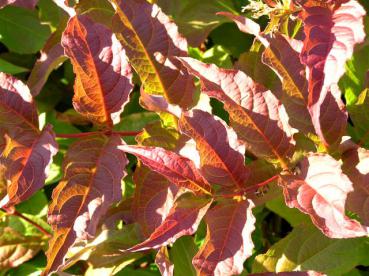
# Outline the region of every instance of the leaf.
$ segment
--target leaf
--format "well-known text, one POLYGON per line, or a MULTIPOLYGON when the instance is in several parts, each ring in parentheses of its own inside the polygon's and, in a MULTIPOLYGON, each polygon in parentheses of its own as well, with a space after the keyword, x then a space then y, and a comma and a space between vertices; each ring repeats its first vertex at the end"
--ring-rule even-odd
POLYGON ((365 12, 363 8, 355 0, 345 1, 346 3, 319 5, 310 0, 303 4, 303 10, 301 13, 301 17, 304 23, 304 32, 306 36, 301 54, 301 62, 307 66, 309 79, 309 88, 308 105, 314 126, 317 133, 326 145, 336 144, 340 142, 341 130, 333 132, 331 126, 333 122, 336 124, 341 125, 345 118, 339 114, 344 112, 341 107, 340 94, 337 88, 331 88, 337 86, 339 80, 345 71, 345 62, 352 56, 355 44, 361 43, 365 37, 363 19, 365 12), (329 123, 326 127, 322 122, 327 122, 327 120, 321 120, 323 116, 330 116, 329 123), (338 104, 336 104, 330 93, 332 93, 338 104), (340 119, 334 119, 337 115, 340 119), (329 130, 330 134, 325 134, 329 130), (331 134, 331 137, 325 137, 331 134))
POLYGON ((0 0, 0 8, 2 8, 8 5, 11 5, 26 8, 30 9, 34 9, 38 1, 39 0, 0 0))
POLYGON ((74 89, 75 93, 73 100, 73 104, 76 110, 94 122, 111 126, 120 121, 120 115, 129 99, 129 95, 133 88, 131 69, 126 58, 125 51, 110 30, 100 23, 95 23, 86 16, 75 16, 69 21, 66 29, 63 34, 61 43, 65 50, 65 53, 71 60, 76 77, 74 89))
POLYGON ((28 68, 24 68, 24 67, 13 64, 5 60, 0 58, 0 72, 6 73, 9 74, 17 74, 27 72, 30 70, 28 68))
POLYGON ((170 183, 166 178, 159 174, 154 172, 143 166, 138 166, 134 172, 133 179, 136 186, 132 207, 132 212, 134 217, 134 221, 140 225, 144 237, 149 237, 152 232, 162 223, 170 211, 174 203, 175 197, 178 191, 178 188, 170 183))
POLYGON ((67 59, 64 54, 64 50, 60 43, 61 35, 58 31, 50 36, 45 45, 41 51, 41 57, 37 61, 33 67, 30 75, 27 81, 27 84, 30 89, 32 95, 37 96, 45 84, 49 76, 53 70, 57 68, 67 59))
POLYGON ((155 259, 155 262, 158 267, 160 271, 162 276, 171 276, 173 275, 174 265, 170 262, 169 257, 168 251, 167 247, 161 247, 158 252, 155 259))
POLYGON ((204 243, 200 250, 193 259, 193 263, 197 271, 198 275, 229 275, 240 274, 243 270, 243 264, 246 259, 252 255, 252 250, 254 246, 251 238, 251 234, 255 228, 255 219, 252 213, 252 209, 254 206, 253 202, 249 200, 243 200, 238 202, 233 200, 223 200, 206 214, 205 220, 207 224, 207 235, 204 243))
POLYGON ((177 27, 160 9, 156 4, 152 5, 144 0, 115 0, 111 1, 116 5, 116 14, 113 19, 113 30, 125 48, 131 64, 138 74, 142 82, 144 91, 149 94, 165 96, 169 102, 180 106, 186 108, 193 104, 195 89, 192 78, 187 72, 179 61, 168 59, 173 56, 187 56, 187 41, 177 32, 177 27))
POLYGON ((369 230, 365 228, 358 222, 345 216, 345 205, 348 193, 353 191, 352 183, 346 175, 342 172, 340 163, 328 155, 320 154, 310 154, 300 162, 300 166, 301 174, 294 176, 283 176, 284 183, 283 186, 286 204, 291 208, 297 208, 310 216, 314 224, 327 236, 331 238, 348 238, 366 236, 369 230))
POLYGON ((41 249, 41 245, 42 245, 40 236, 25 236, 13 229, 9 227, 0 227, 0 270, 3 271, 13 267, 16 267, 29 260, 33 258, 41 249))
POLYGON ((180 0, 159 0, 155 2, 168 14, 172 15, 179 28, 180 32, 184 34, 191 46, 196 47, 203 43, 213 29, 225 22, 226 20, 216 15, 216 13, 225 9, 234 10, 235 8, 233 4, 228 1, 222 0, 218 1, 208 0, 199 1, 195 0, 188 0, 184 1, 180 0))
POLYGON ((55 140, 55 136, 50 125, 48 124, 40 134, 16 128, 9 130, 5 135, 6 145, 0 157, 0 162, 5 168, 5 177, 8 183, 7 194, 0 202, 0 207, 9 207, 17 204, 27 199, 37 191, 43 187, 48 174, 49 168, 52 162, 52 157, 58 152, 58 146, 55 140))
POLYGON ((342 169, 345 173, 349 177, 353 184, 353 190, 348 194, 347 201, 346 205, 349 210, 356 213, 360 217, 363 224, 369 227, 369 172, 368 168, 369 156, 369 151, 362 148, 358 148, 349 150, 343 154, 342 159, 343 162, 342 169))
POLYGON ((94 236, 100 219, 106 212, 110 205, 121 200, 121 179, 125 175, 124 168, 128 162, 125 156, 117 147, 123 143, 119 136, 114 135, 109 138, 104 136, 92 136, 79 140, 70 146, 63 165, 64 176, 62 180, 53 192, 53 200, 49 208, 48 220, 54 231, 54 235, 49 244, 49 249, 47 252, 48 263, 45 270, 44 275, 48 275, 58 270, 64 262, 65 255, 70 247, 74 244, 77 239, 86 239, 94 236))
POLYGON ((212 200, 197 197, 190 193, 187 193, 178 199, 161 225, 157 227, 150 237, 141 243, 127 249, 130 252, 144 251, 150 249, 156 249, 174 242, 179 238, 186 235, 191 235, 195 233, 201 220, 209 208, 212 202, 212 200))
MULTIPOLYGON (((14 52, 23 54, 34 53, 41 49, 46 41, 50 34, 50 29, 46 26, 41 24, 37 16, 37 11, 33 11, 21 8, 10 6, 0 9, 0 42, 6 45, 8 49, 14 52)), ((29 0, 25 0, 25 2, 29 2, 29 0)))
POLYGON ((246 181, 249 178, 250 172, 244 165, 245 146, 239 142, 236 133, 221 120, 206 112, 196 109, 184 114, 183 114, 179 122, 179 127, 181 132, 192 138, 196 141, 196 147, 200 154, 201 164, 201 173, 209 182, 223 186, 232 186, 242 190, 245 186, 246 181))
POLYGON ((290 119, 290 124, 294 127, 306 133, 310 132, 314 133, 314 129, 310 117, 308 109, 308 82, 305 76, 305 67, 300 63, 299 53, 294 50, 286 39, 281 34, 276 34, 274 37, 268 38, 269 47, 265 49, 262 56, 263 62, 276 72, 282 83, 284 92, 282 95, 281 100, 285 107, 290 119))
POLYGON ((195 255, 197 251, 197 248, 194 242, 193 237, 189 236, 184 236, 177 240, 172 247, 170 251, 170 258, 174 265, 174 271, 175 275, 179 275, 196 276, 196 272, 192 264, 192 260, 195 255))
POLYGON ((270 159, 278 159, 287 168, 287 163, 286 159, 292 154, 293 146, 290 138, 283 128, 283 124, 279 113, 280 104, 273 94, 262 86, 256 83, 241 71, 222 69, 212 65, 202 63, 194 59, 188 58, 180 58, 190 72, 201 80, 202 84, 202 91, 210 96, 215 98, 224 103, 226 109, 230 116, 231 124, 237 133, 240 139, 246 141, 250 151, 259 157, 270 159))
POLYGON ((181 188, 182 187, 190 190, 196 194, 211 194, 211 187, 207 181, 197 170, 193 161, 176 153, 159 147, 132 146, 124 145, 119 147, 122 150, 128 153, 133 154, 139 158, 142 162, 145 165, 154 171, 161 174, 174 184, 181 188))
POLYGON ((256 257, 253 267, 253 273, 267 272, 267 271, 277 273, 291 271, 307 271, 312 270, 319 271, 328 275, 342 275, 350 270, 367 257, 368 244, 365 238, 355 239, 330 239, 325 236, 313 226, 308 224, 303 224, 295 228, 291 233, 272 246, 266 253, 256 257))

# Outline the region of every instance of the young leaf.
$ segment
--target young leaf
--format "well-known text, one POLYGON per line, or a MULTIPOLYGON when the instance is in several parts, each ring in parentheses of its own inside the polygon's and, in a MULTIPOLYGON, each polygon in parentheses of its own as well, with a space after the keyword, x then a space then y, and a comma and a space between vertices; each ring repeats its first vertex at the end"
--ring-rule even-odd
POLYGON ((351 182, 347 176, 342 172, 340 163, 328 155, 318 154, 311 154, 301 161, 300 166, 301 174, 293 176, 283 176, 285 182, 283 186, 286 204, 291 208, 294 207, 309 215, 316 226, 326 235, 331 238, 347 238, 365 236, 369 231, 358 222, 345 216, 345 206, 348 193, 353 192, 353 187, 351 182))
POLYGON ((183 114, 179 122, 179 127, 181 132, 194 139, 201 158, 201 171, 205 178, 211 183, 226 186, 232 186, 242 190, 250 174, 249 170, 245 167, 244 162, 245 146, 239 142, 236 133, 221 120, 206 112, 199 110, 193 110, 183 114))
POLYGON ((116 14, 113 20, 113 29, 126 51, 132 65, 140 77, 143 84, 143 88, 147 94, 162 95, 171 103, 179 105, 184 108, 191 106, 194 100, 194 95, 195 89, 192 78, 187 72, 179 61, 175 60, 168 60, 172 56, 187 56, 187 41, 178 32, 177 27, 161 10, 156 4, 152 5, 144 0, 111 0, 116 6, 116 14))
POLYGON ((186 188, 197 194, 211 194, 211 187, 205 178, 197 170, 193 161, 174 152, 158 147, 154 147, 134 146, 125 145, 118 147, 124 151, 136 155, 143 163, 145 165, 154 171, 161 174, 165 177, 172 183, 176 185, 180 188, 186 188))
POLYGON ((128 249, 131 252, 144 251, 150 249, 156 249, 174 242, 179 238, 186 235, 191 235, 195 233, 201 220, 208 210, 212 202, 212 200, 197 197, 191 193, 187 193, 178 199, 161 225, 157 227, 150 237, 143 242, 128 249))
POLYGON ((252 209, 254 206, 253 202, 249 200, 243 200, 238 202, 233 200, 223 200, 207 213, 205 219, 207 226, 208 232, 204 243, 200 250, 193 259, 193 263, 199 275, 229 275, 240 274, 243 270, 243 264, 246 259, 252 255, 252 251, 254 246, 251 238, 251 234, 255 228, 255 219, 252 213, 252 209))
POLYGON ((179 58, 190 72, 201 80, 203 92, 223 102, 230 116, 231 124, 237 133, 239 138, 247 142, 250 151, 261 158, 274 159, 279 160, 284 167, 287 167, 287 158, 293 153, 293 145, 291 139, 283 128, 283 123, 280 117, 280 104, 273 94, 262 86, 256 83, 241 71, 221 69, 213 65, 205 64, 190 58, 179 58))
POLYGON ((71 59, 76 77, 74 90, 75 94, 73 104, 76 110, 96 123, 111 126, 120 121, 120 116, 133 88, 131 69, 126 57, 125 51, 110 30, 100 23, 95 23, 86 16, 75 16, 69 20, 67 27, 63 34, 62 40, 62 44, 65 50, 65 54, 71 59))
POLYGON ((3 272, 10 268, 18 266, 34 257, 41 249, 42 245, 42 236, 25 236, 21 234, 17 231, 9 227, 0 227, 0 270, 3 272))
POLYGON ((369 198, 369 151, 362 148, 358 148, 349 150, 343 154, 342 158, 343 162, 342 168, 345 174, 347 174, 353 184, 353 191, 348 194, 347 201, 347 208, 351 211, 356 213, 361 218, 363 225, 369 226, 369 206, 368 202, 369 198))
POLYGON ((0 207, 9 207, 19 203, 27 199, 37 191, 42 188, 48 175, 49 168, 52 162, 52 157, 58 152, 58 146, 55 140, 55 136, 50 125, 48 124, 40 134, 16 128, 8 131, 5 135, 6 145, 0 157, 0 164, 5 167, 5 177, 8 183, 7 194, 0 202, 0 207))
POLYGON ((109 138, 104 136, 91 136, 80 140, 71 145, 67 153, 64 163, 64 176, 62 180, 53 192, 53 200, 49 208, 48 220, 54 231, 54 235, 49 244, 49 249, 47 252, 48 263, 43 275, 48 275, 58 270, 63 263, 67 252, 77 239, 86 239, 94 236, 100 219, 104 215, 111 204, 117 202, 121 199, 121 180, 125 173, 124 169, 128 161, 122 151, 116 148, 123 143, 120 137, 114 135, 109 138))
POLYGON ((132 206, 132 212, 135 220, 141 227, 144 237, 149 237, 152 232, 160 225, 168 214, 174 203, 175 197, 178 191, 178 188, 172 184, 163 176, 143 166, 138 166, 134 172, 133 179, 136 186, 132 206))

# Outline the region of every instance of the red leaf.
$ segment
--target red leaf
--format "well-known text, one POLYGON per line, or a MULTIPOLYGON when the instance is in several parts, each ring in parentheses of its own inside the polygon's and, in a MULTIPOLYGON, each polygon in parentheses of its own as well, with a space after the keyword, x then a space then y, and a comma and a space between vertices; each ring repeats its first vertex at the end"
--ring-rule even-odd
POLYGON ((249 176, 250 172, 245 166, 244 153, 245 155, 245 146, 239 142, 236 133, 221 120, 206 112, 199 110, 193 110, 183 115, 179 122, 179 127, 182 132, 196 141, 197 148, 200 154, 202 175, 211 183, 227 186, 233 186, 242 190, 249 176))
POLYGON ((347 201, 347 207, 350 211, 354 212, 359 215, 364 225, 369 226, 369 151, 365 149, 361 148, 358 148, 349 150, 343 154, 342 158, 343 162, 342 168, 345 173, 349 177, 353 184, 353 191, 348 194, 347 201))
POLYGON ((326 235, 331 238, 350 238, 368 235, 368 231, 358 222, 349 218, 345 214, 345 205, 347 196, 353 189, 352 184, 348 177, 342 172, 340 163, 328 155, 316 154, 311 154, 302 160, 300 165, 301 173, 295 176, 282 176, 285 182, 283 186, 286 203, 290 208, 294 207, 309 215, 316 226, 326 235))
POLYGON ((65 54, 71 59, 76 77, 74 89, 75 93, 73 100, 73 104, 76 110, 96 123, 110 125, 119 122, 121 113, 125 105, 129 99, 129 95, 133 88, 131 69, 126 58, 125 51, 110 30, 100 23, 95 23, 86 16, 75 16, 69 21, 66 29, 63 34, 62 40, 62 44, 65 50, 65 54))
POLYGON ((44 130, 40 134, 16 128, 5 134, 6 146, 0 157, 0 165, 5 166, 5 177, 8 183, 7 192, 7 196, 0 201, 0 207, 9 207, 26 200, 37 191, 42 188, 47 177, 49 168, 52 162, 52 157, 58 152, 58 146, 55 140, 55 135, 52 130, 52 126, 46 126, 44 130))
POLYGON ((208 226, 207 236, 203 245, 200 250, 193 259, 193 263, 199 275, 217 275, 215 276, 240 274, 243 270, 243 264, 246 259, 252 255, 252 251, 254 246, 251 238, 251 234, 255 228, 255 219, 252 213, 252 209, 254 205, 251 200, 237 202, 233 200, 226 200, 221 202, 212 209, 206 214, 205 220, 208 226))
POLYGON ((194 101, 194 95, 195 89, 192 78, 186 71, 181 63, 176 60, 170 60, 169 57, 176 56, 187 56, 187 40, 179 34, 177 26, 161 10, 156 4, 152 5, 144 0, 113 0, 116 7, 116 14, 113 20, 113 28, 118 38, 126 49, 126 51, 132 65, 140 77, 143 84, 143 88, 147 94, 162 95, 166 97, 170 103, 177 104, 184 108, 191 106, 194 101))
POLYGON ((159 147, 154 147, 134 146, 125 145, 118 147, 124 151, 133 154, 139 158, 143 163, 145 165, 154 171, 163 175, 172 183, 176 185, 190 190, 197 194, 211 194, 211 187, 204 177, 200 174, 191 160, 171 151, 169 151, 159 147))
POLYGON ((38 1, 39 0, 0 0, 0 8, 2 8, 8 5, 11 5, 26 8, 30 9, 34 9, 38 1))
POLYGON ((179 238, 186 235, 191 235, 195 233, 200 222, 213 201, 197 197, 190 193, 187 193, 178 199, 168 215, 160 226, 156 228, 149 238, 143 242, 126 250, 131 252, 144 251, 150 249, 156 249, 174 242, 179 238))
POLYGON ((230 116, 231 124, 237 133, 240 139, 246 141, 250 151, 261 158, 274 159, 278 159, 281 163, 283 167, 287 167, 287 160, 293 151, 293 145, 291 139, 285 131, 280 115, 280 104, 273 94, 262 86, 256 83, 241 71, 221 69, 212 64, 206 64, 191 58, 179 58, 190 72, 201 80, 203 92, 217 99, 225 104, 225 108, 228 112, 230 116))
POLYGON ((170 262, 168 251, 166 247, 162 247, 158 252, 155 259, 155 263, 156 263, 159 269, 162 276, 173 276, 174 270, 174 265, 170 262))
POLYGON ((54 235, 49 244, 49 249, 47 252, 48 263, 44 273, 46 275, 58 270, 64 262, 65 255, 77 239, 84 239, 93 237, 100 219, 106 212, 110 205, 117 202, 121 199, 121 180, 125 173, 124 169, 128 161, 125 156, 117 147, 122 144, 121 137, 113 135, 109 138, 102 136, 91 136, 80 140, 71 145, 67 153, 63 166, 64 176, 62 180, 53 192, 53 200, 49 208, 48 220, 54 231, 54 235))
POLYGON ((141 229, 145 237, 148 237, 163 221, 168 214, 174 203, 175 197, 178 191, 178 188, 170 183, 166 178, 159 174, 154 172, 143 166, 139 166, 134 172, 133 179, 136 186, 132 207, 132 212, 135 220, 141 227, 141 229))

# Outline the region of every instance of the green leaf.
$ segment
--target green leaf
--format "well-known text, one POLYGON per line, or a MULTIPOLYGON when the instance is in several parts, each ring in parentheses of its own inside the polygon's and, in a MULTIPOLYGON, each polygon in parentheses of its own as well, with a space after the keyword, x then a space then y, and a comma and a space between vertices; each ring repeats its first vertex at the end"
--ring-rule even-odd
POLYGON ((347 105, 347 109, 349 113, 352 122, 354 126, 350 129, 350 133, 355 139, 355 140, 363 142, 362 144, 366 146, 368 145, 369 137, 369 88, 361 92, 357 97, 355 102, 347 105))
POLYGON ((257 256, 253 267, 253 273, 270 272, 306 271, 311 270, 317 271, 328 274, 330 276, 341 275, 349 271, 361 263, 362 259, 367 258, 367 253, 369 249, 369 243, 367 238, 345 239, 332 239, 328 238, 312 225, 308 224, 302 224, 296 228, 287 236, 275 244, 264 254, 257 256))
POLYGON ((11 51, 19 53, 34 53, 41 49, 46 41, 50 34, 50 29, 46 26, 41 24, 37 16, 37 12, 26 9, 10 6, 8 6, 0 10, 0 42, 6 45, 11 51))
POLYGON ((230 69, 234 66, 233 65, 230 54, 227 51, 223 46, 219 45, 215 45, 215 46, 211 48, 204 52, 203 52, 198 48, 189 48, 189 55, 192 57, 202 61, 206 63, 213 63, 217 65, 219 67, 230 69))
POLYGON ((2 72, 14 75, 15 74, 23 73, 24 72, 28 72, 29 70, 29 69, 19 66, 16 65, 9 62, 5 60, 0 58, 0 72, 2 72))
POLYGON ((198 250, 197 246, 195 245, 193 237, 189 236, 184 236, 176 241, 170 251, 170 258, 174 265, 174 274, 177 275, 196 276, 196 271, 192 264, 192 260, 198 250))
POLYGON ((42 217, 46 215, 47 213, 47 209, 48 201, 46 196, 43 190, 39 190, 41 191, 36 192, 31 198, 17 205, 17 209, 20 213, 33 215, 38 217, 42 217))

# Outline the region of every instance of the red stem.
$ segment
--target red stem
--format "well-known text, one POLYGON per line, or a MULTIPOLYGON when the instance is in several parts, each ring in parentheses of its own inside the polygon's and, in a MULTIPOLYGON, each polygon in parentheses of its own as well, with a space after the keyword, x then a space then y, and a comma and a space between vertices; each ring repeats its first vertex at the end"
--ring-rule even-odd
POLYGON ((32 220, 28 218, 14 209, 12 208, 3 208, 7 213, 7 214, 11 215, 16 216, 26 221, 32 225, 45 235, 50 238, 52 236, 51 233, 41 226, 32 220))
POLYGON ((115 134, 122 136, 135 136, 141 133, 143 131, 113 131, 110 133, 115 134))

